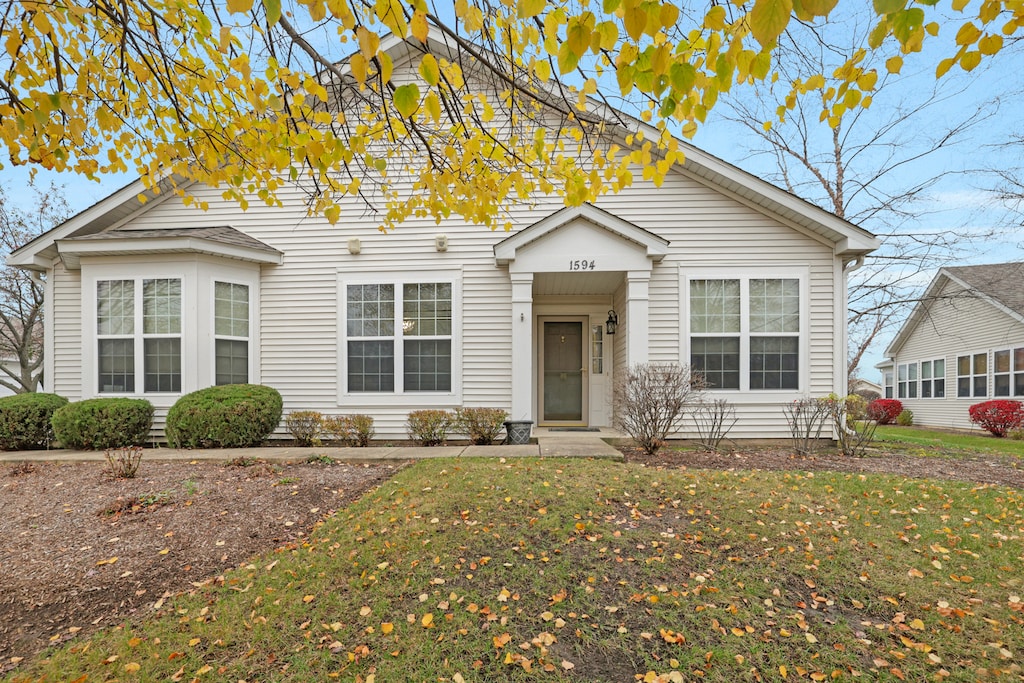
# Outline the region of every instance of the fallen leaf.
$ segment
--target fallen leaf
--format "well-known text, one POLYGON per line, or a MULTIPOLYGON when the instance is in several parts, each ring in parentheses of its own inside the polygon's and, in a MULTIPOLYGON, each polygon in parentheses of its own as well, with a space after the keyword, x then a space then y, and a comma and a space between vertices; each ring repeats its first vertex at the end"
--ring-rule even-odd
POLYGON ((304 603, 308 603, 312 602, 315 598, 315 596, 313 595, 306 595, 302 598, 304 603))
POLYGON ((381 630, 384 635, 390 634, 394 629, 393 623, 389 622, 385 622, 381 624, 381 630))
POLYGON ((434 617, 432 613, 427 613, 421 618, 421 623, 424 628, 429 628, 432 626, 434 617))

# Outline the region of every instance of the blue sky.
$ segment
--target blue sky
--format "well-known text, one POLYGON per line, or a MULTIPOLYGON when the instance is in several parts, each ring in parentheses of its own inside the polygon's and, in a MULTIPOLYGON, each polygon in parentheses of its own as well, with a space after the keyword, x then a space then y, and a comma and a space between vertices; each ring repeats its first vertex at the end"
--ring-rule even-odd
MULTIPOLYGON (((911 185, 924 178, 943 172, 1020 163, 1021 152, 1008 154, 994 146, 1016 131, 1019 135, 1024 79, 1007 78, 1007 74, 1020 74, 1024 68, 1024 51, 1007 49, 993 60, 991 68, 980 68, 971 74, 953 73, 941 86, 964 88, 960 95, 913 117, 912 128, 923 133, 937 131, 998 94, 1003 98, 996 111, 960 145, 908 165, 887 179, 886 183, 911 185)), ((902 232, 922 234, 955 230, 964 237, 958 240, 956 255, 960 264, 1024 260, 1024 238, 1020 229, 1021 214, 1009 212, 986 191, 996 183, 991 176, 974 172, 948 176, 923 193, 911 207, 915 217, 901 224, 902 232), (970 239, 971 234, 983 234, 993 230, 999 234, 985 239, 970 239)), ((770 155, 757 154, 758 145, 752 135, 724 118, 724 107, 718 106, 692 142, 699 147, 758 176, 772 179, 777 169, 770 155)), ((935 86, 934 67, 940 53, 948 49, 948 43, 935 42, 931 51, 920 56, 909 56, 897 88, 896 100, 877 101, 874 107, 881 117, 887 108, 913 102, 915 97, 935 86)), ((61 175, 38 170, 36 184, 44 188, 51 180, 65 187, 67 200, 73 211, 81 211, 134 179, 133 175, 106 176, 98 183, 73 175, 61 175)), ((29 177, 27 168, 7 166, 0 171, 0 183, 15 202, 29 177)), ((891 332, 876 342, 861 365, 861 376, 875 380, 873 365, 880 360, 891 332)), ((936 270, 913 264, 903 266, 910 281, 924 288, 936 270)), ((911 135, 895 153, 912 154, 915 140, 911 135)), ((953 32, 946 28, 943 34, 947 39, 953 32)), ((870 220, 863 227, 875 229, 870 220)))

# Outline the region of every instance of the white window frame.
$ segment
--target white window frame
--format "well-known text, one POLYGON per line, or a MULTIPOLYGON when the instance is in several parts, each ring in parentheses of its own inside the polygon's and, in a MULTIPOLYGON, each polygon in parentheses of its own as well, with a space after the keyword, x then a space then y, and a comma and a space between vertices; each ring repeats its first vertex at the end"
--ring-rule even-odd
POLYGON ((918 384, 920 375, 917 361, 912 362, 897 364, 896 382, 897 384, 897 399, 902 400, 910 399, 915 401, 919 396, 919 388, 918 384), (903 369, 906 369, 906 373, 902 374, 903 369))
POLYGON ((89 373, 82 387, 88 387, 93 397, 127 397, 178 396, 185 392, 188 324, 187 326, 186 306, 188 299, 188 283, 185 274, 179 271, 163 272, 158 269, 152 273, 138 274, 108 270, 97 273, 86 280, 87 294, 83 299, 87 310, 84 319, 83 374, 89 373), (180 284, 180 332, 175 334, 148 334, 144 332, 144 280, 178 280, 180 284), (130 337, 133 341, 135 387, 134 391, 116 392, 102 392, 99 381, 99 341, 103 339, 126 339, 130 337), (98 289, 99 283, 110 281, 131 281, 133 285, 133 334, 107 335, 99 333, 98 289), (179 391, 145 391, 145 339, 174 338, 179 339, 180 365, 179 391))
POLYGON ((992 364, 992 359, 991 355, 987 350, 964 353, 956 353, 956 395, 957 399, 974 400, 981 398, 988 398, 990 395, 990 379, 992 364), (986 358, 986 369, 984 373, 976 373, 974 367, 974 362, 975 356, 984 355, 986 358), (985 377, 985 393, 977 396, 974 392, 974 386, 975 378, 985 377), (965 378, 970 378, 970 390, 967 396, 962 396, 959 389, 960 379, 965 378), (966 356, 969 360, 969 366, 970 374, 960 375, 959 359, 966 356))
POLYGON ((938 357, 925 360, 919 362, 919 398, 924 400, 939 399, 944 399, 946 394, 946 374, 945 369, 946 363, 944 357, 938 357), (943 392, 943 396, 937 396, 935 389, 937 380, 942 380, 943 392), (943 373, 941 377, 936 375, 934 369, 937 362, 943 362, 943 373), (929 364, 929 377, 925 378, 925 364, 929 364), (927 385, 930 395, 925 396, 925 388, 927 385))
POLYGON ((461 270, 417 268, 415 272, 395 272, 354 273, 348 270, 338 272, 338 343, 337 350, 338 366, 337 387, 339 407, 361 406, 457 407, 462 404, 462 359, 463 355, 462 278, 461 270), (446 392, 404 391, 403 337, 400 333, 402 312, 401 293, 403 285, 418 283, 450 283, 452 291, 451 370, 451 390, 446 392), (394 338, 395 372, 395 390, 387 392, 348 392, 347 287, 351 285, 376 285, 393 284, 395 289, 395 333, 394 338))
MULTIPOLYGON (((714 395, 729 396, 739 400, 749 396, 752 400, 768 399, 775 400, 782 396, 798 397, 810 391, 810 303, 809 270, 805 267, 791 266, 742 268, 742 273, 736 266, 686 269, 682 273, 682 294, 679 307, 681 343, 680 363, 688 366, 690 362, 691 338, 689 308, 691 280, 740 280, 740 382, 739 389, 713 389, 714 395), (750 296, 749 281, 760 279, 796 279, 799 283, 799 334, 788 333, 775 335, 766 333, 750 333, 750 296), (752 336, 796 336, 798 340, 798 387, 794 389, 750 389, 750 340, 752 336)), ((738 333, 723 333, 706 336, 732 336, 738 333)))
POLYGON ((257 289, 251 281, 232 277, 219 277, 215 275, 210 279, 209 296, 209 302, 211 311, 209 323, 210 327, 211 342, 210 355, 211 369, 210 386, 217 385, 216 348, 217 340, 240 341, 245 341, 248 347, 247 354, 247 383, 255 383, 253 375, 254 365, 253 359, 254 353, 254 298, 257 289), (216 330, 216 287, 218 283, 246 287, 248 291, 248 324, 247 337, 241 337, 218 334, 216 330))
POLYGON ((891 399, 895 397, 895 368, 883 370, 883 398, 891 399))

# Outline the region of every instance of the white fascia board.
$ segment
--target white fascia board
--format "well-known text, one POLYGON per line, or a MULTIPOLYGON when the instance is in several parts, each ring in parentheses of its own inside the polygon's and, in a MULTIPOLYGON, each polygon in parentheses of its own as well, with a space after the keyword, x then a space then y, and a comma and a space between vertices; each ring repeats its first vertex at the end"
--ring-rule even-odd
POLYGON ((212 240, 194 237, 168 237, 164 238, 100 240, 60 240, 55 243, 62 259, 69 270, 76 270, 80 268, 80 260, 81 256, 115 254, 119 252, 137 254, 184 253, 198 253, 264 264, 278 265, 282 264, 282 254, 238 245, 232 245, 212 240))

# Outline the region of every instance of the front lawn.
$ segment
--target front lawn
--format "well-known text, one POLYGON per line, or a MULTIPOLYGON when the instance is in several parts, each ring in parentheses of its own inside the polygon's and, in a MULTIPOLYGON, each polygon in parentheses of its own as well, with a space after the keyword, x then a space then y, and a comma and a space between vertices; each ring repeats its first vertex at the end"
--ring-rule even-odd
POLYGON ((459 459, 421 461, 322 524, 308 540, 245 564, 189 596, 160 602, 154 617, 102 633, 21 667, 12 680, 231 681, 537 681, 827 680, 970 680, 1020 676, 1024 645, 1024 543, 1024 494, 1013 489, 865 474, 670 470, 604 461, 459 459))
POLYGON ((888 425, 877 427, 876 440, 890 447, 903 445, 912 447, 917 451, 933 451, 937 454, 948 454, 976 452, 1009 455, 1024 457, 1024 440, 1015 440, 1008 438, 997 438, 985 432, 967 433, 888 425))

